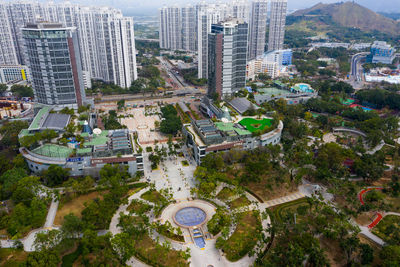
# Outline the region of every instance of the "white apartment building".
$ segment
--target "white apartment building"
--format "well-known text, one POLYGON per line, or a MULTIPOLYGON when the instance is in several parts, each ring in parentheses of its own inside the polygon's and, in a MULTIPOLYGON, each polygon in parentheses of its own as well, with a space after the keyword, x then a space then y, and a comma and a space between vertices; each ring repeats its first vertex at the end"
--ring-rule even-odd
POLYGON ((266 61, 265 58, 259 58, 248 61, 247 65, 246 74, 246 79, 249 80, 254 80, 256 76, 256 75, 264 73, 264 74, 268 74, 272 79, 274 79, 280 75, 280 68, 277 62, 270 61, 266 61))
POLYGON ((224 20, 229 14, 228 10, 228 6, 224 4, 213 4, 205 5, 207 4, 202 4, 198 6, 198 29, 197 33, 198 51, 198 78, 208 78, 208 35, 211 31, 211 25, 219 22, 224 20))
POLYGON ((0 41, 0 51, 4 51, 9 47, 13 47, 7 52, 0 56, 0 65, 6 58, 13 59, 7 64, 24 64, 26 61, 26 53, 24 50, 24 42, 22 37, 21 28, 25 26, 29 23, 34 23, 38 21, 60 22, 67 27, 76 27, 78 36, 79 47, 81 52, 82 69, 90 74, 92 78, 114 83, 122 87, 129 87, 133 80, 137 78, 136 55, 134 38, 133 19, 129 17, 124 17, 121 11, 113 8, 101 7, 87 7, 67 2, 59 3, 45 3, 16 1, 0 4, 0 14, 7 14, 7 19, 0 18, 0 26, 3 30, 0 34, 9 36, 11 31, 12 41, 12 45, 7 45, 5 41, 0 41))
POLYGON ((0 65, 2 65, 17 64, 18 62, 17 53, 13 43, 13 39, 12 30, 9 19, 7 15, 6 6, 5 4, 0 3, 0 24, 2 28, 0 32, 0 65))
POLYGON ((287 9, 287 0, 271 0, 271 8, 270 23, 269 32, 268 51, 279 50, 283 49, 285 30, 286 19, 287 9))
POLYGON ((267 23, 267 14, 268 4, 267 0, 256 0, 252 2, 251 11, 251 15, 249 33, 249 43, 248 56, 248 60, 254 59, 258 57, 263 55, 265 46, 265 39, 267 23))
POLYGON ((31 81, 31 77, 29 69, 27 66, 19 65, 0 65, 0 83, 10 83, 8 82, 14 83, 12 82, 26 81, 30 82, 31 81))
MULTIPOLYGON (((250 7, 248 1, 244 0, 233 0, 226 2, 221 2, 211 3, 201 2, 193 8, 190 6, 181 8, 176 6, 163 8, 159 10, 160 33, 160 47, 165 49, 176 50, 197 51, 198 57, 198 78, 208 78, 208 35, 211 31, 211 25, 215 24, 230 18, 235 19, 239 19, 249 24, 248 37, 249 42, 248 49, 248 60, 253 59, 263 55, 266 43, 265 38, 267 23, 269 0, 253 0, 250 7), (195 39, 195 46, 190 42, 195 39), (192 32, 192 25, 196 26, 192 32)), ((287 7, 287 0, 271 0, 270 30, 268 51, 283 49, 287 7)))
POLYGON ((181 8, 176 6, 171 7, 164 7, 159 10, 160 28, 160 48, 168 49, 173 50, 178 50, 182 49, 182 25, 181 12, 181 8))

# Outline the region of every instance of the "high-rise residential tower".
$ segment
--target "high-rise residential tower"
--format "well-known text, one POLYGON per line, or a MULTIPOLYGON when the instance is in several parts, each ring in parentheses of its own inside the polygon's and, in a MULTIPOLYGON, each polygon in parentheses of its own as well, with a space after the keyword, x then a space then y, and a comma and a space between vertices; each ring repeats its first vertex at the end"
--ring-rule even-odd
POLYGON ((188 5, 189 6, 186 6, 181 9, 182 29, 182 50, 189 51, 196 51, 197 49, 197 27, 196 12, 196 8, 192 6, 188 5))
POLYGON ((160 28, 160 48, 168 49, 173 50, 178 50, 182 49, 182 25, 181 12, 181 8, 176 6, 171 7, 164 7, 159 10, 160 28))
POLYGON ((29 24, 21 30, 25 43, 26 59, 31 72, 33 82, 33 86, 36 102, 49 105, 74 105, 81 106, 85 100, 85 94, 82 71, 80 52, 76 28, 72 27, 65 27, 61 24, 57 23, 43 23, 29 24))
POLYGON ((220 97, 225 98, 229 98, 237 91, 245 86, 246 76, 246 67, 247 45, 248 27, 247 23, 237 19, 231 19, 217 24, 213 24, 208 39, 208 95, 213 98, 216 93, 220 97))
POLYGON ((248 56, 248 60, 251 60, 263 55, 265 48, 265 44, 267 21, 267 8, 268 3, 267 0, 254 0, 251 5, 251 12, 249 32, 249 43, 248 56))
POLYGON ((207 4, 199 4, 198 7, 197 40, 198 44, 197 48, 198 56, 198 78, 208 78, 208 35, 211 31, 211 27, 212 25, 224 20, 228 15, 228 6, 224 4, 213 4, 215 5, 207 4))
POLYGON ((279 50, 283 49, 284 42, 285 28, 286 21, 287 5, 287 0, 271 0, 271 8, 270 23, 269 32, 268 51, 279 50))
MULTIPOLYGON (((0 14, 6 13, 7 20, 0 19, 0 26, 5 34, 10 35, 6 32, 11 32, 12 40, 12 46, 15 51, 17 61, 10 64, 24 64, 26 60, 26 53, 24 50, 24 43, 21 30, 28 23, 34 23, 38 21, 43 21, 58 22, 67 27, 76 27, 81 55, 82 68, 89 75, 88 79, 92 78, 114 83, 122 87, 129 87, 133 80, 137 78, 136 57, 136 52, 134 38, 133 19, 128 17, 123 16, 121 11, 113 8, 101 7, 87 7, 69 3, 70 2, 56 3, 52 2, 48 3, 22 2, 17 1, 0 4, 0 14)), ((0 42, 0 52, 8 48, 5 42, 0 42)), ((12 55, 12 50, 10 50, 9 55, 12 55)))
POLYGON ((1 28, 0 35, 0 65, 14 65, 18 63, 17 51, 16 50, 13 43, 13 36, 12 34, 10 22, 7 13, 5 4, 0 3, 0 23, 3 27, 1 28))

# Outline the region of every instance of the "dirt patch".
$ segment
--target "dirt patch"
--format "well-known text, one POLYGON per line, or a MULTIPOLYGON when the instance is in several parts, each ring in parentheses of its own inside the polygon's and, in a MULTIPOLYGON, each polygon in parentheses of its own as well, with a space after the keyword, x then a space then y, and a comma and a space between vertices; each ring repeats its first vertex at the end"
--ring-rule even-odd
POLYGON ((271 188, 267 188, 261 185, 263 184, 265 185, 264 181, 259 183, 251 183, 246 186, 253 192, 264 199, 266 201, 273 199, 278 198, 297 192, 297 185, 293 184, 281 183, 283 184, 275 185, 271 186, 271 188))
POLYGON ((325 254, 327 257, 331 266, 337 266, 337 267, 341 266, 345 266, 346 262, 346 259, 344 258, 344 254, 340 246, 338 241, 335 241, 329 240, 325 238, 320 238, 320 243, 321 247, 325 250, 325 254))
POLYGON ((381 260, 379 256, 380 250, 381 252, 381 247, 374 242, 367 238, 362 234, 359 234, 358 236, 360 240, 360 243, 365 244, 366 244, 370 245, 373 249, 374 253, 374 260, 371 266, 381 266, 382 264, 381 260))
POLYGON ((85 207, 84 203, 94 200, 95 198, 99 198, 102 199, 102 195, 107 193, 107 191, 104 191, 100 192, 94 192, 76 197, 69 201, 63 205, 57 210, 57 213, 54 222, 55 225, 62 225, 65 216, 71 213, 79 217, 81 217, 81 213, 85 207))
POLYGON ((0 266, 18 266, 27 259, 28 253, 22 250, 13 249, 7 248, 0 248, 0 266))
POLYGON ((359 224, 363 226, 366 226, 370 224, 373 220, 376 214, 376 213, 371 211, 369 212, 363 212, 359 214, 358 215, 355 219, 355 221, 359 224))

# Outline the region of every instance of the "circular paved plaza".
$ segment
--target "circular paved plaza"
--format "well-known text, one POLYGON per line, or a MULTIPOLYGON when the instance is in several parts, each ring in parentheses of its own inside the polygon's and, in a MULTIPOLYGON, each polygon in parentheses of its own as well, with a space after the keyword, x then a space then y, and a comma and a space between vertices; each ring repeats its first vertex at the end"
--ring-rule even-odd
POLYGON ((184 201, 173 204, 171 204, 164 209, 160 217, 162 222, 169 221, 173 226, 178 227, 188 228, 200 226, 206 223, 215 213, 216 207, 210 203, 202 200, 192 200, 190 201, 184 201))

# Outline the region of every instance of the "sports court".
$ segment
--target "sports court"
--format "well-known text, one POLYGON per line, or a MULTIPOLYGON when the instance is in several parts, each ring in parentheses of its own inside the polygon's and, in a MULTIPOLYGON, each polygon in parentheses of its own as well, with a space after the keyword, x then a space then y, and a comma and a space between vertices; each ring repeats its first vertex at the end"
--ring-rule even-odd
POLYGON ((239 120, 239 124, 243 126, 249 131, 252 133, 258 131, 262 131, 267 128, 271 127, 272 123, 273 120, 271 119, 264 118, 260 120, 259 119, 249 118, 245 118, 240 121, 239 120))
POLYGON ((44 145, 39 147, 33 150, 32 152, 43 156, 55 158, 66 158, 70 156, 72 154, 73 150, 73 149, 63 146, 52 144, 46 144, 44 145))

